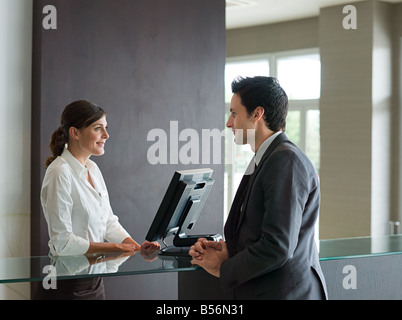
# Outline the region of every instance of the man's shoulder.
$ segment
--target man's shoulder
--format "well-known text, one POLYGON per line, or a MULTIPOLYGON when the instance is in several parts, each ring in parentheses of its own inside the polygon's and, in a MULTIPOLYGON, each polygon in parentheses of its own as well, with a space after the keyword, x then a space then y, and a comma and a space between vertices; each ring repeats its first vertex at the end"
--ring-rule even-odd
POLYGON ((283 166, 289 165, 291 163, 294 165, 298 165, 309 168, 309 169, 313 169, 312 163, 306 154, 296 145, 288 139, 284 139, 276 144, 274 148, 267 154, 266 161, 267 163, 274 162, 278 162, 283 164, 283 166))

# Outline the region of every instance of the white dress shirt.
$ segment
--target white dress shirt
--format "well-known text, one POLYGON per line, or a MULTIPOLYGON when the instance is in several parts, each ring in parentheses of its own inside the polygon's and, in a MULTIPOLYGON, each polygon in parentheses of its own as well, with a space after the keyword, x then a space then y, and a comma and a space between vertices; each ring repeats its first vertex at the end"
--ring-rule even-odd
POLYGON ((57 157, 48 167, 43 181, 41 193, 41 201, 50 236, 49 246, 51 254, 60 256, 85 254, 89 248, 90 242, 107 242, 120 243, 126 238, 131 236, 120 224, 116 215, 114 215, 110 205, 107 189, 102 175, 97 165, 93 161, 88 160, 86 168, 65 148, 61 156, 57 157), (87 180, 88 170, 95 188, 87 180))
POLYGON ((282 131, 277 131, 279 132, 276 132, 264 141, 260 146, 256 153, 255 158, 255 162, 257 166, 258 166, 261 160, 261 159, 270 145, 275 139, 278 135, 282 133, 282 131))
POLYGON ((268 138, 262 143, 257 151, 251 160, 245 172, 246 175, 249 175, 253 173, 256 166, 258 166, 263 156, 270 145, 275 139, 278 135, 282 133, 282 131, 277 131, 279 132, 276 132, 268 138))

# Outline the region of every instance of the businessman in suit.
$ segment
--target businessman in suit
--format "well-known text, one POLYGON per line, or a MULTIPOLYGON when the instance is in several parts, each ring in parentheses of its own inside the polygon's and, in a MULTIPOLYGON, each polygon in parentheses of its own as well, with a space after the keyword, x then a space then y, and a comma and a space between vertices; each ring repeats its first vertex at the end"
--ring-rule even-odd
POLYGON ((189 252, 192 257, 192 263, 202 267, 211 274, 219 278, 222 286, 232 299, 326 299, 327 295, 325 280, 319 262, 314 237, 314 227, 319 213, 320 195, 318 176, 312 164, 305 154, 286 137, 285 131, 288 108, 288 97, 275 78, 270 77, 236 78, 232 84, 233 95, 230 108, 231 113, 226 125, 233 130, 236 144, 250 143, 255 154, 239 186, 224 228, 226 242, 216 242, 199 239, 189 252))

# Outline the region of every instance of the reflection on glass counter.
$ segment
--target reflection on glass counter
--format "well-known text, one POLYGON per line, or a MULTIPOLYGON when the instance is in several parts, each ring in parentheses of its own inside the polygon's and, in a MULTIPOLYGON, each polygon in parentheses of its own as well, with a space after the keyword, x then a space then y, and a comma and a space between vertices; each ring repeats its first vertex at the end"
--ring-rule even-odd
POLYGON ((359 257, 372 256, 388 254, 402 254, 402 233, 397 235, 388 235, 372 237, 345 238, 339 239, 319 240, 319 254, 320 260, 325 260, 346 258, 359 257))
MULTIPOLYGON (((191 257, 160 256, 155 252, 149 255, 141 252, 131 254, 113 253, 97 255, 87 255, 60 257, 41 256, 37 257, 0 258, 0 283, 41 281, 49 275, 49 271, 44 271, 45 266, 53 266, 58 280, 68 279, 143 274, 197 270, 199 267, 191 266, 191 257)), ((323 240, 319 241, 319 255, 321 261, 357 257, 363 257, 396 254, 402 254, 402 234, 377 237, 369 237, 323 240)))
POLYGON ((175 257, 159 256, 156 252, 148 256, 142 252, 137 252, 128 254, 116 253, 70 256, 59 256, 55 257, 47 256, 6 258, 0 259, 0 283, 17 282, 41 281, 47 276, 57 276, 58 280, 96 277, 128 275, 194 270, 197 270, 190 263, 191 259, 184 257, 175 257))

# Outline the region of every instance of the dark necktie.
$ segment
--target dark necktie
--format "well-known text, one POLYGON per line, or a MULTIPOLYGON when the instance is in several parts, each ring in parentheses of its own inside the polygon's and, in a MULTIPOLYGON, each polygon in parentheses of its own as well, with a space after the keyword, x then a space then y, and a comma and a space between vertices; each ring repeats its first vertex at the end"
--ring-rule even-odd
POLYGON ((237 253, 237 230, 241 213, 243 206, 245 202, 246 196, 253 180, 253 177, 256 171, 257 166, 255 163, 255 167, 254 170, 251 175, 244 175, 241 187, 244 189, 238 191, 242 193, 241 194, 239 200, 236 205, 236 208, 234 212, 232 231, 233 245, 235 253, 237 253))

